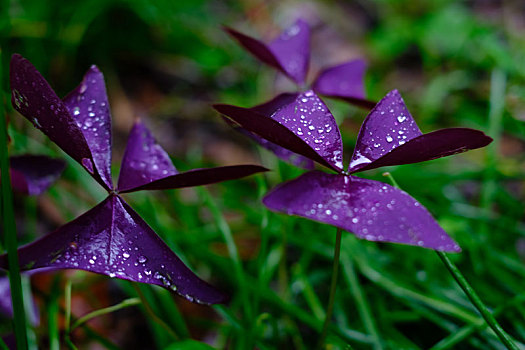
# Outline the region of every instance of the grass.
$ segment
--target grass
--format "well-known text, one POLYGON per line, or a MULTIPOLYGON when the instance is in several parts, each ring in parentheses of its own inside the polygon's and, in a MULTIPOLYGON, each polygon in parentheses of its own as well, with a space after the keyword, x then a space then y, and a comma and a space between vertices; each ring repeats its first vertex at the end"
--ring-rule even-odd
MULTIPOLYGON (((293 87, 250 57, 219 30, 221 23, 261 36, 303 14, 316 25, 314 31, 312 69, 360 55, 369 61, 366 83, 369 98, 379 99, 391 89, 398 88, 423 132, 451 126, 472 127, 483 130, 496 140, 485 149, 424 163, 365 172, 362 176, 383 182, 382 172, 390 171, 403 189, 425 205, 464 251, 449 255, 504 329, 521 348, 525 342, 525 299, 523 291, 525 249, 524 200, 525 89, 523 63, 525 39, 519 32, 520 14, 511 3, 488 5, 443 0, 434 2, 374 1, 343 5, 331 2, 311 2, 307 14, 296 3, 192 1, 87 1, 77 6, 61 0, 44 5, 39 1, 3 1, 0 16, 0 42, 2 49, 2 95, 9 96, 6 69, 10 55, 16 51, 29 58, 62 95, 74 87, 90 64, 96 63, 105 74, 114 118, 115 161, 121 159, 131 119, 142 112, 180 170, 230 163, 258 162, 274 171, 267 174, 198 189, 130 194, 125 198, 195 273, 232 296, 229 305, 212 307, 194 305, 157 287, 137 285, 147 303, 108 313, 101 312, 139 294, 129 283, 83 272, 55 272, 32 276, 32 291, 40 306, 40 325, 33 327, 39 348, 86 347, 96 343, 105 348, 151 347, 196 346, 187 339, 203 340, 216 348, 314 348, 322 331, 329 297, 335 237, 333 227, 268 212, 259 201, 267 190, 302 173, 229 130, 209 107, 214 101, 251 106, 293 87), (84 316, 99 315, 76 329, 70 327, 84 316), (164 327, 169 327, 181 340, 176 340, 164 327)), ((500 349, 504 348, 432 251, 414 247, 363 241, 342 232, 340 270, 326 342, 333 349, 500 349)), ((61 180, 39 199, 14 198, 14 218, 17 224, 19 244, 26 243, 77 216, 104 198, 94 180, 9 107, 9 154, 40 153, 68 159, 68 166, 61 180)), ((338 102, 326 101, 341 125, 347 161, 366 112, 338 102)), ((0 318, 0 336, 13 332, 10 319, 0 318)))

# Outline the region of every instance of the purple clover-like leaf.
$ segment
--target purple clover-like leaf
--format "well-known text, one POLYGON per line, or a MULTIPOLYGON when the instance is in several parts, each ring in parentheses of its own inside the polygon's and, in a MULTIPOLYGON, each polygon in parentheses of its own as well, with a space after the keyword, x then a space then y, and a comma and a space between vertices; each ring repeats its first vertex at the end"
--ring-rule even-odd
POLYGON ((45 156, 29 155, 18 156, 10 157, 10 173, 12 186, 15 191, 28 195, 39 195, 55 182, 65 168, 65 162, 61 160, 50 158, 45 156))
POLYGON ((55 93, 48 83, 30 62, 18 54, 14 54, 11 59, 10 72, 10 78, 12 93, 12 103, 15 109, 30 121, 70 156, 84 166, 101 185, 108 190, 113 187, 106 184, 109 180, 104 177, 104 171, 100 171, 97 166, 85 137, 81 130, 63 102, 55 93))
POLYGON ((375 241, 399 243, 423 247, 441 251, 459 252, 460 248, 443 230, 424 207, 405 192, 383 183, 351 176, 335 174, 328 174, 318 171, 312 171, 279 186, 270 192, 263 200, 264 204, 270 209, 279 212, 283 212, 289 215, 295 215, 336 226, 353 233, 360 238, 375 241))
MULTIPOLYGON (((209 304, 225 302, 225 296, 191 272, 184 264, 140 217, 118 196, 110 195, 107 199, 83 215, 36 241, 19 249, 18 252, 22 271, 43 268, 68 269, 80 269, 132 281, 158 285, 174 291, 192 301, 209 304)), ((0 267, 7 268, 6 254, 0 257, 0 267)))
POLYGON ((310 29, 307 23, 303 20, 299 19, 290 27, 285 30, 279 37, 275 39, 268 45, 258 40, 230 28, 225 28, 226 31, 253 55, 265 63, 279 70, 289 77, 298 84, 302 85, 305 81, 308 70, 310 53, 310 29))
POLYGON ((152 182, 178 173, 169 156, 161 146, 156 141, 149 130, 141 121, 137 121, 134 125, 130 133, 122 164, 118 182, 118 190, 123 191, 142 186, 152 182))
POLYGON ((111 167, 111 118, 103 74, 99 70, 96 66, 92 66, 87 72, 79 86, 67 95, 63 100, 70 114, 74 118, 82 132, 92 153, 95 165, 108 188, 112 188, 111 167))
MULTIPOLYGON (((251 138, 265 148, 271 151, 281 159, 299 167, 310 170, 314 169, 314 162, 308 158, 293 152, 246 130, 227 118, 224 118, 225 122, 237 131, 251 138)), ((269 101, 251 108, 251 110, 257 112, 270 118, 276 111, 284 106, 293 102, 299 94, 297 93, 282 93, 269 101)))
POLYGON ((235 165, 231 166, 227 166, 201 169, 194 169, 156 180, 143 185, 119 191, 122 193, 133 192, 141 190, 163 190, 197 186, 210 184, 224 181, 237 179, 251 175, 256 173, 268 171, 266 168, 256 165, 235 165))
POLYGON ((312 89, 319 94, 329 97, 341 99, 353 104, 369 109, 374 107, 375 103, 366 99, 363 82, 366 69, 366 65, 365 60, 357 59, 333 67, 327 68, 320 72, 313 84, 312 89))
POLYGON ((423 135, 408 111, 404 102, 397 90, 393 90, 384 97, 370 113, 364 121, 358 136, 356 147, 348 169, 349 173, 353 173, 388 165, 396 165, 414 163, 438 158, 488 145, 493 140, 482 132, 466 128, 449 128, 423 135))
POLYGON ((194 169, 180 174, 173 165, 168 155, 156 141, 149 130, 138 120, 131 131, 124 157, 119 179, 118 190, 122 193, 143 190, 161 190, 203 185, 236 179, 269 170, 263 167, 254 165, 240 165, 201 169, 194 169))
POLYGON ((343 149, 341 136, 336 122, 333 116, 321 99, 311 90, 299 94, 293 102, 282 107, 273 114, 271 118, 279 122, 297 135, 302 139, 319 154, 332 169, 339 171, 343 169, 342 157, 343 149))
POLYGON ((267 140, 298 154, 302 155, 339 172, 342 170, 342 140, 335 120, 326 106, 312 90, 297 95, 295 100, 279 109, 269 117, 254 110, 227 105, 214 105, 215 109, 243 128, 267 140))
POLYGON ((285 29, 283 33, 269 44, 269 47, 281 65, 283 72, 298 84, 302 85, 305 81, 309 66, 310 52, 310 29, 308 24, 302 19, 298 19, 293 25, 285 29))

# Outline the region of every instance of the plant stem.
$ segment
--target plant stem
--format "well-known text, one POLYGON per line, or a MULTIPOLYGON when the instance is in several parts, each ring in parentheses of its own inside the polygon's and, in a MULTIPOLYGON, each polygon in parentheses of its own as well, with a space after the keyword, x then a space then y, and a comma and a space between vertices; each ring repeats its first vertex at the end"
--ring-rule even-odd
MULTIPOLYGON (((9 169, 9 165, 7 143, 7 130, 5 112, 3 86, 1 85, 2 79, 2 69, 0 65, 0 171, 2 199, 2 209, 5 245, 7 249, 7 256, 9 268, 9 277, 14 317, 14 327, 17 349, 26 349, 28 345, 27 340, 26 317, 24 309, 23 294, 17 250, 18 245, 17 243, 16 228, 13 205, 12 193, 9 169)), ((0 51, 0 63, 2 57, 0 51)))
MULTIPOLYGON (((444 252, 436 251, 437 254, 453 277, 472 303, 480 313, 488 325, 496 334, 500 340, 508 349, 519 350, 510 337, 503 329, 492 314, 484 304, 457 267, 444 252)), ((390 173, 386 173, 382 175, 389 177, 394 187, 400 189, 398 185, 390 173)))
POLYGON ((331 320, 335 298, 335 294, 336 290, 338 274, 340 255, 341 243, 342 229, 337 228, 336 235, 336 240, 334 250, 334 255, 332 273, 328 304, 325 319, 319 340, 318 345, 318 349, 322 349, 327 333, 331 320))
POLYGON ((138 298, 129 298, 117 304, 104 308, 96 310, 85 315, 76 320, 76 321, 71 327, 70 331, 74 331, 78 327, 90 320, 96 317, 110 313, 122 309, 140 304, 141 300, 138 298))
POLYGON ((444 252, 436 251, 436 252, 449 271, 475 307, 476 307, 489 326, 496 334, 500 340, 508 349, 519 350, 510 337, 503 329, 492 314, 484 304, 474 290, 467 281, 460 271, 444 252))

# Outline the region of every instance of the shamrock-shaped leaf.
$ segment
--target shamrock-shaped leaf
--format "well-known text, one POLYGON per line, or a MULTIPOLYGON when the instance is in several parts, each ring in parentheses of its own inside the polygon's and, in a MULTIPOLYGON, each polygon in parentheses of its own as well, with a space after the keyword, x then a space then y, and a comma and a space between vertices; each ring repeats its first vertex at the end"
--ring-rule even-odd
POLYGON ((13 190, 26 195, 38 195, 45 191, 53 183, 58 179, 65 167, 65 162, 60 160, 38 155, 23 155, 10 157, 10 174, 13 190))
MULTIPOLYGON (((312 148, 312 135, 297 134, 298 126, 293 122, 299 110, 297 100, 283 106, 270 118, 258 114, 251 110, 232 106, 218 105, 216 109, 248 130, 281 146, 337 171, 338 175, 330 175, 318 172, 311 172, 278 187, 265 197, 264 202, 270 209, 304 217, 337 226, 355 233, 358 237, 371 240, 409 244, 444 251, 459 251, 459 246, 449 238, 423 207, 406 193, 379 182, 357 178, 348 174, 385 165, 405 164, 428 160, 486 146, 492 139, 480 131, 464 128, 445 129, 426 134, 421 133, 398 92, 394 90, 378 103, 365 120, 359 134, 357 144, 347 174, 336 161, 329 163, 329 157, 323 157, 319 149, 312 148)), ((343 149, 335 145, 340 143, 339 131, 336 125, 332 130, 339 137, 322 138, 318 145, 335 152, 343 149)), ((316 130, 316 117, 305 122, 314 126, 312 132, 316 130)), ((325 114, 324 120, 333 120, 328 118, 325 114)))
MULTIPOLYGON (((303 86, 307 74, 310 51, 310 28, 304 20, 299 19, 276 39, 267 45, 260 41, 229 28, 224 28, 227 32, 251 53, 265 63, 281 71, 298 84, 303 86)), ((314 91, 327 96, 337 98, 368 109, 372 108, 376 104, 365 99, 363 82, 366 65, 363 60, 357 59, 321 71, 311 87, 314 91)), ((240 124, 228 123, 238 131, 249 136, 261 145, 275 153, 278 157, 300 167, 311 169, 313 164, 303 157, 304 153, 295 151, 293 147, 285 150, 266 136, 259 137, 257 132, 246 129, 240 124)), ((302 106, 302 99, 320 98, 301 94, 301 99, 295 99, 295 105, 289 106, 297 94, 285 93, 264 104, 251 108, 251 110, 269 117, 277 115, 279 110, 287 106, 297 112, 302 106)), ((341 169, 341 152, 327 163, 320 162, 336 170, 341 169)), ((317 116, 316 120, 319 125, 330 125, 325 128, 333 129, 332 123, 333 117, 327 114, 327 118, 323 120, 317 116)), ((312 136, 309 130, 297 130, 301 134, 312 136)), ((228 108, 220 105, 216 109, 228 108)), ((322 132, 323 128, 315 128, 322 132)), ((325 105, 319 100, 319 104, 325 105)))
MULTIPOLYGON (((113 190, 110 171, 111 149, 110 114, 102 75, 96 67, 91 68, 80 85, 61 102, 38 71, 26 59, 14 54, 11 65, 11 76, 14 107, 28 119, 36 116, 34 123, 58 145, 83 165, 108 192, 109 196, 101 203, 83 215, 37 241, 18 250, 22 270, 68 268, 81 269, 133 281, 159 285, 174 291, 192 301, 211 304, 225 301, 225 296, 192 273, 139 216, 124 201, 118 193, 136 191, 144 189, 166 189, 199 185, 240 178, 248 175, 268 170, 257 165, 242 165, 205 169, 198 169, 178 174, 166 152, 156 142, 147 128, 139 120, 133 127, 123 161, 122 171, 117 189, 113 190)), ((0 267, 7 268, 7 260, 4 254, 0 259, 0 267)))
MULTIPOLYGON (((277 69, 289 77, 299 85, 304 85, 308 71, 310 52, 310 29, 308 23, 299 18, 293 25, 284 30, 282 34, 271 42, 267 44, 230 28, 225 28, 226 32, 236 40, 253 55, 263 62, 277 69)), ((363 82, 366 65, 362 59, 356 59, 322 70, 312 85, 312 89, 320 94, 341 99, 365 108, 372 108, 375 103, 365 99, 363 82)))

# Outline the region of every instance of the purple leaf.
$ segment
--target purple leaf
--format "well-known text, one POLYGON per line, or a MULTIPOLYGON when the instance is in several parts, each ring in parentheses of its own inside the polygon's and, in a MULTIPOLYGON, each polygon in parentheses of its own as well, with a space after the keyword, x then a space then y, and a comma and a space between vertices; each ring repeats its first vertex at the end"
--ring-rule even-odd
POLYGON ((375 103, 365 99, 364 82, 364 76, 366 68, 365 60, 357 59, 332 67, 325 69, 320 72, 313 85, 312 89, 319 94, 334 98, 341 99, 368 109, 375 107, 375 103))
MULTIPOLYGON (((334 118, 326 106, 312 90, 297 95, 294 101, 282 107, 272 114, 270 118, 252 109, 248 109, 227 105, 214 105, 215 109, 235 122, 241 127, 273 143, 318 162, 338 172, 342 171, 342 142, 338 127, 334 118)), ((264 112, 268 111, 267 105, 272 105, 272 101, 256 108, 264 112)))
POLYGON ((119 191, 125 191, 145 185, 159 179, 165 178, 174 175, 178 173, 169 156, 164 150, 156 141, 147 127, 141 121, 137 121, 134 125, 130 133, 122 164, 118 182, 118 187, 119 191))
POLYGON ((380 158, 371 163, 352 172, 367 170, 384 166, 407 164, 416 163, 439 158, 464 152, 486 146, 492 142, 492 138, 477 130, 466 128, 447 128, 421 135, 392 150, 380 158))
MULTIPOLYGON (((212 106, 220 113, 227 117, 233 122, 237 123, 240 127, 284 148, 313 160, 330 168, 333 167, 310 146, 305 141, 279 122, 265 116, 250 109, 223 104, 217 104, 212 106)), ((333 170, 339 171, 338 168, 333 170)))
POLYGON ((446 156, 485 146, 493 140, 480 131, 464 128, 452 128, 440 130, 423 135, 410 114, 397 90, 393 90, 382 99, 370 113, 364 121, 358 136, 356 147, 348 169, 349 173, 353 173, 388 165, 395 165, 406 164, 424 161, 446 156))
MULTIPOLYGON (((107 199, 86 213, 40 239, 18 250, 21 270, 29 270, 43 268, 80 269, 132 281, 158 285, 174 291, 191 301, 209 304, 221 303, 226 300, 225 296, 191 272, 183 263, 140 217, 136 212, 117 196, 111 194, 107 199)), ((7 268, 6 254, 0 257, 0 268, 7 268)))
POLYGON ((111 167, 111 118, 103 74, 99 70, 96 66, 92 66, 85 75, 80 85, 66 96, 63 100, 71 116, 75 119, 81 130, 87 142, 92 154, 95 165, 108 188, 112 188, 111 167))
POLYGON ((65 167, 65 162, 61 160, 50 158, 45 156, 27 155, 19 156, 10 157, 10 173, 12 186, 15 191, 28 195, 39 195, 55 182, 61 174, 65 167))
POLYGON ((336 122, 333 116, 321 99, 311 90, 298 95, 294 102, 284 106, 275 112, 271 117, 286 127, 298 136, 329 164, 329 167, 337 171, 343 170, 342 157, 343 149, 341 136, 336 122))
POLYGON ((360 238, 375 241, 389 242, 406 244, 444 251, 459 252, 460 248, 443 230, 424 207, 406 193, 384 183, 350 176, 313 171, 305 174, 289 182, 282 184, 273 190, 262 200, 269 209, 291 215, 296 215, 324 223, 336 226, 353 233, 360 238))
POLYGON ((356 146, 349 167, 349 172, 355 172, 369 165, 395 148, 422 134, 416 123, 406 107, 402 98, 396 89, 390 92, 376 105, 365 119, 362 125, 358 136, 356 146))
POLYGON ((109 190, 111 189, 103 179, 95 165, 91 151, 81 130, 63 102, 55 93, 47 82, 30 62, 18 54, 14 54, 11 59, 10 70, 10 78, 12 93, 12 103, 15 109, 30 121, 70 156, 84 166, 103 187, 109 190))
POLYGON ((304 84, 309 67, 310 51, 310 29, 308 24, 304 20, 299 19, 291 26, 286 29, 279 37, 272 41, 269 45, 270 50, 272 51, 282 67, 282 71, 298 84, 300 85, 304 84))
POLYGON ((229 166, 201 169, 195 169, 163 178, 157 180, 137 187, 120 191, 122 193, 132 192, 142 190, 160 190, 171 189, 204 185, 245 177, 256 173, 268 171, 266 168, 256 165, 235 165, 233 166, 229 166))
POLYGON ((281 71, 301 86, 304 83, 308 69, 310 52, 310 29, 307 23, 299 18, 292 26, 288 28, 277 38, 267 45, 255 39, 230 28, 225 28, 226 31, 253 55, 265 63, 281 71))
MULTIPOLYGON (((273 152, 278 157, 296 166, 310 170, 314 169, 314 164, 312 160, 280 146, 246 130, 227 118, 224 119, 228 125, 229 125, 237 131, 251 138, 265 148, 273 152)), ((297 93, 282 93, 269 101, 251 108, 251 110, 257 112, 271 118, 272 114, 285 105, 293 102, 299 94, 297 93)))

